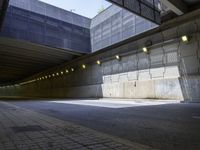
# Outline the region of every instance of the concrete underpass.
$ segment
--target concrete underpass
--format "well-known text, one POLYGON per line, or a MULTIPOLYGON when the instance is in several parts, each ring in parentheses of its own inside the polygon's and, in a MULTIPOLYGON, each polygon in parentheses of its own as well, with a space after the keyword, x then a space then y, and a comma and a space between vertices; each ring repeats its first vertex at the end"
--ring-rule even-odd
POLYGON ((4 150, 39 149, 78 149, 82 150, 87 149, 101 150, 106 149, 155 150, 200 150, 200 104, 200 2, 196 1, 180 0, 176 2, 169 0, 146 0, 142 1, 136 0, 124 0, 116 1, 108 0, 109 6, 92 18, 87 17, 37 0, 0 0, 0 23, 1 27, 0 38, 0 149, 4 150))

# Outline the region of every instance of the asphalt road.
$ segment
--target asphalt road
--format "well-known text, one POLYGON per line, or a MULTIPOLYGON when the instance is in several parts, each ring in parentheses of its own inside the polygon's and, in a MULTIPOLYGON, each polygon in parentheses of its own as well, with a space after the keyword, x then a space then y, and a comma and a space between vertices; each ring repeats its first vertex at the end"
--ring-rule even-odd
POLYGON ((9 102, 21 107, 26 108, 51 116, 85 126, 108 134, 153 147, 154 148, 165 150, 200 150, 200 104, 161 104, 152 106, 148 105, 133 105, 127 106, 122 104, 122 107, 110 107, 110 105, 116 106, 111 102, 107 103, 109 104, 103 103, 102 105, 96 106, 92 105, 88 106, 86 101, 85 105, 81 104, 77 105, 72 103, 50 102, 44 101, 20 101, 16 102, 9 102))

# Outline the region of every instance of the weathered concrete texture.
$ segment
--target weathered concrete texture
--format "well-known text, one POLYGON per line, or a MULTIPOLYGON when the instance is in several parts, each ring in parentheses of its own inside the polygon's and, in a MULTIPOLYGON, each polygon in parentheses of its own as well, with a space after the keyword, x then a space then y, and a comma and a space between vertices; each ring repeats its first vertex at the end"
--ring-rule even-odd
POLYGON ((166 79, 162 80, 157 80, 139 81, 135 81, 123 82, 104 84, 102 85, 103 95, 105 97, 124 98, 151 98, 160 99, 183 99, 183 97, 181 87, 178 79, 166 79))
MULTIPOLYGON (((86 56, 63 66, 50 70, 46 71, 27 80, 34 79, 65 70, 74 67, 75 71, 51 78, 16 87, 5 87, 1 89, 1 96, 10 96, 47 97, 74 97, 95 97, 140 98, 183 99, 194 102, 199 101, 200 97, 199 93, 200 83, 200 21, 199 17, 190 16, 182 16, 178 19, 171 21, 172 28, 167 28, 170 24, 162 26, 156 29, 143 34, 151 33, 150 35, 143 38, 133 39, 128 40, 123 43, 93 54, 89 56, 86 56), (152 41, 153 46, 149 47, 150 52, 146 54, 142 52, 142 48, 148 40, 152 41), (189 35, 190 39, 189 43, 184 43, 180 40, 182 35, 189 35), (119 61, 115 59, 115 55, 121 55, 121 60, 119 61), (96 64, 96 60, 101 60, 102 64, 100 66, 96 64), (82 70, 81 66, 82 64, 86 64, 87 68, 82 70), (176 27, 174 27, 174 23, 178 23, 176 27), (181 24, 177 21, 182 19, 181 24)), ((200 14, 200 10, 193 14, 194 15, 200 14)))

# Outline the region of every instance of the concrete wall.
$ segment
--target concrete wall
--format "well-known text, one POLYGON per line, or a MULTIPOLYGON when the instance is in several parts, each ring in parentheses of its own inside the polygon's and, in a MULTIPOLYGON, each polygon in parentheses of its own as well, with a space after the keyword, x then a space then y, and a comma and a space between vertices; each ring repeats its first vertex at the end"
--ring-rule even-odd
POLYGON ((164 24, 158 28, 125 41, 120 44, 115 45, 111 48, 105 49, 79 59, 67 64, 44 72, 28 79, 26 81, 33 80, 28 84, 24 84, 0 88, 0 92, 1 96, 13 96, 34 97, 38 98, 43 97, 59 98, 74 97, 78 98, 83 97, 105 97, 128 98, 150 98, 173 99, 184 99, 185 101, 200 102, 200 30, 200 11, 198 11, 192 15, 183 16, 178 19, 173 20, 168 23, 164 24), (142 48, 148 40, 151 40, 154 45, 150 47, 150 53, 143 53, 142 48), (183 35, 189 35, 190 39, 189 43, 183 43, 180 38, 183 35), (121 60, 119 61, 115 59, 115 55, 121 55, 121 60), (102 65, 100 66, 96 64, 96 60, 102 60, 102 65), (45 76, 52 75, 52 74, 56 75, 55 77, 45 78, 45 76), (86 65, 86 69, 81 68, 82 63, 86 65), (67 68, 69 72, 61 75, 62 70, 64 73, 67 68), (41 77, 44 77, 44 80, 36 80, 41 77), (75 69, 74 72, 70 71, 71 67, 75 69), (55 74, 59 72, 59 76, 55 74))
POLYGON ((112 5, 104 11, 92 19, 91 26, 91 41, 92 51, 94 52, 103 48, 111 45, 116 43, 140 33, 144 32, 153 28, 157 26, 153 23, 145 19, 115 5, 112 5))

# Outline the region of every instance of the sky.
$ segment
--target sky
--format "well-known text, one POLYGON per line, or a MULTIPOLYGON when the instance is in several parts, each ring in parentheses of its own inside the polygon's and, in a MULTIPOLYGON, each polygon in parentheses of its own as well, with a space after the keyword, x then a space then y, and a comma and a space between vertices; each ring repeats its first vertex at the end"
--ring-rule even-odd
POLYGON ((81 15, 87 17, 92 18, 97 15, 99 10, 103 7, 103 8, 107 8, 110 4, 110 3, 104 0, 39 0, 44 2, 64 9, 70 11, 72 10, 73 12, 81 15))

